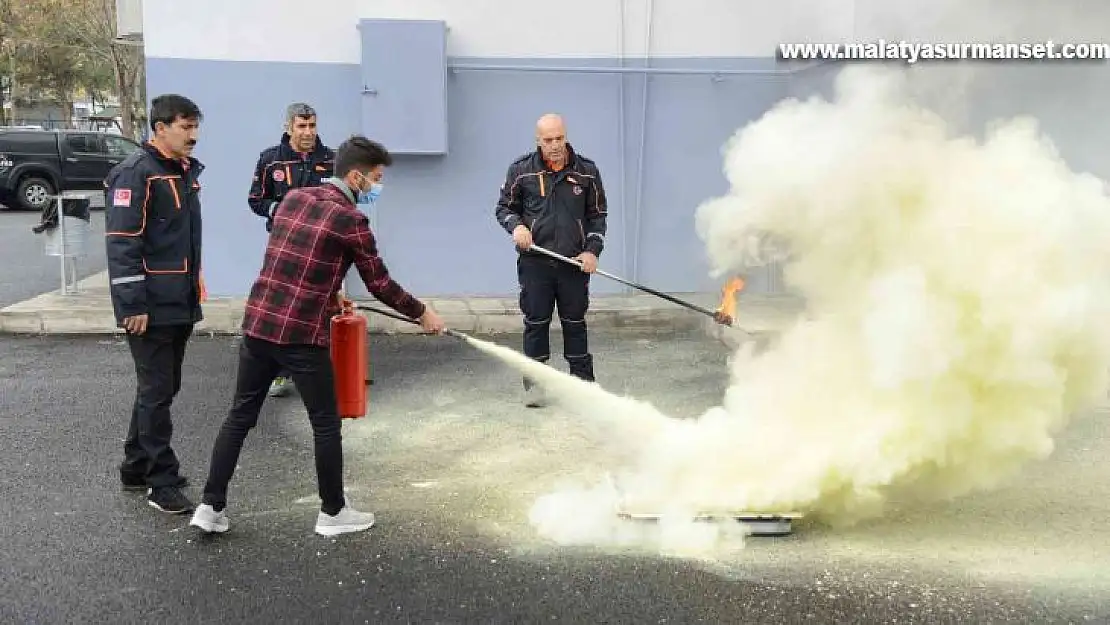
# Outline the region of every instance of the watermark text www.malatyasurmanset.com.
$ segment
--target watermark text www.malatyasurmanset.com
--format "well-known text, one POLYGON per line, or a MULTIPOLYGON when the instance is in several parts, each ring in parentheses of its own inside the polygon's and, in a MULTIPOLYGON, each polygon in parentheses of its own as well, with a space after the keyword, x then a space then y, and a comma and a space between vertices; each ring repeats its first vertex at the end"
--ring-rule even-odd
POLYGON ((1034 43, 944 43, 901 41, 886 41, 881 39, 874 42, 856 43, 784 43, 778 45, 778 58, 785 60, 877 60, 900 61, 911 64, 921 61, 985 60, 1110 60, 1110 43, 1060 43, 1049 41, 1034 43))

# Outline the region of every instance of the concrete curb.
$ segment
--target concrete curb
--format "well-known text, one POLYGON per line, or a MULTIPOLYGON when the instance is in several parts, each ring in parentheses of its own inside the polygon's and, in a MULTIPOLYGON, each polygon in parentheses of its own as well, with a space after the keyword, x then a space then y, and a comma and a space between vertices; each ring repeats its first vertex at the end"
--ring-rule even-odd
MULTIPOLYGON (((723 328, 704 316, 656 297, 638 295, 594 296, 587 319, 591 328, 617 329, 633 332, 670 333, 705 331, 727 342, 736 332, 761 333, 782 323, 795 301, 791 298, 751 295, 741 302, 742 312, 735 328, 723 328)), ((107 273, 103 272, 79 281, 75 295, 64 295, 55 291, 0 309, 0 334, 121 334, 115 323, 107 290, 107 273)), ((443 317, 448 327, 476 335, 519 334, 523 329, 523 320, 514 298, 425 298, 427 302, 443 317)), ((204 305, 205 319, 196 328, 197 333, 215 335, 239 335, 245 299, 239 298, 214 298, 204 305)), ((372 313, 361 312, 367 319, 369 332, 377 334, 416 334, 422 332, 418 326, 372 313)), ((716 294, 675 294, 683 299, 711 309, 715 307, 716 294)), ((552 332, 561 332, 559 323, 552 323, 552 332)), ((380 302, 368 301, 370 305, 386 309, 380 302)))

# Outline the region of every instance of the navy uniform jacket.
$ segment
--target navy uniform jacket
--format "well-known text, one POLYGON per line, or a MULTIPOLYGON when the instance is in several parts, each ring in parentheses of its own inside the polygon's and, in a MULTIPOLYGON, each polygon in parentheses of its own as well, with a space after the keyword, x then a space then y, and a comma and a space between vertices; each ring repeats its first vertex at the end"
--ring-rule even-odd
POLYGON ((283 133, 280 143, 261 151, 256 165, 248 198, 248 204, 254 213, 265 218, 267 231, 271 230, 274 210, 290 189, 302 187, 319 186, 323 180, 333 175, 335 154, 333 150, 325 146, 318 136, 313 151, 306 154, 299 153, 291 146, 289 133, 283 133))
MULTIPOLYGON (((565 167, 556 173, 548 167, 539 149, 521 156, 509 166, 495 209, 495 216, 499 224, 510 234, 516 226, 523 224, 530 230, 535 244, 568 257, 574 257, 587 250, 599 258, 604 248, 607 225, 607 198, 598 168, 594 161, 578 153, 568 144, 568 161, 565 167)), ((539 255, 538 251, 525 254, 539 255)))
POLYGON ((195 158, 180 160, 166 157, 154 146, 147 143, 112 169, 105 180, 106 248, 111 298, 117 323, 126 317, 149 314, 148 324, 153 326, 197 323, 203 318, 201 307, 201 245, 202 229, 199 176, 205 167, 195 158))

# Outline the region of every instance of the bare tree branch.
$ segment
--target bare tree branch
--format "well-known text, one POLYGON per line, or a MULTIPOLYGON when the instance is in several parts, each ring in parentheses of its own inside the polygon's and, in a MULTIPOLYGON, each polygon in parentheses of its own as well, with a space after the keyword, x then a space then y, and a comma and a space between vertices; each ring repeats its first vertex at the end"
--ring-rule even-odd
MULTIPOLYGON (((136 136, 133 120, 135 116, 138 91, 137 87, 141 82, 143 59, 141 48, 120 45, 116 40, 116 8, 114 0, 22 0, 27 10, 23 16, 27 32, 52 41, 56 47, 67 45, 77 49, 69 52, 72 65, 84 71, 80 78, 68 75, 44 56, 38 51, 37 66, 49 68, 45 72, 59 88, 73 87, 75 80, 91 91, 100 86, 104 70, 111 74, 119 101, 122 131, 129 136, 136 136)), ((0 0, 9 3, 15 0, 0 0)))

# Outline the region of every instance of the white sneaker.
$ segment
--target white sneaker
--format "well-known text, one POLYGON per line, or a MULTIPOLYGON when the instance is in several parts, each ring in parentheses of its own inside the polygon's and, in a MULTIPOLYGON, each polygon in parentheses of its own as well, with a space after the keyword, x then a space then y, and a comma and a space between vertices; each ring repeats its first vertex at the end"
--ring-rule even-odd
POLYGON ((333 516, 325 514, 321 511, 318 516, 315 528, 315 533, 326 536, 334 536, 342 534, 367 530, 375 524, 375 517, 373 513, 365 513, 354 510, 350 506, 346 506, 333 516))
POLYGON ((208 533, 222 533, 228 531, 229 527, 229 519, 226 513, 226 509, 218 512, 210 505, 206 504, 202 504, 197 507, 191 520, 189 525, 197 527, 208 533))
POLYGON ((274 398, 281 397, 288 395, 291 389, 292 382, 289 378, 281 377, 277 377, 272 382, 268 392, 269 396, 274 398))

